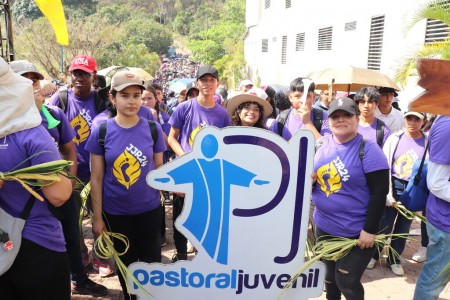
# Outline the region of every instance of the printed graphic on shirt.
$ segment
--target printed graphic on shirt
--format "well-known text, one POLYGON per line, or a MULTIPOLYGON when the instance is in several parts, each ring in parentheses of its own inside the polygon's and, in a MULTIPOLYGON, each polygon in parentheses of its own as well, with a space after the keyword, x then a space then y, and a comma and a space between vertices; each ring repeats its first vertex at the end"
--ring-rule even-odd
POLYGON ((412 150, 408 150, 407 152, 399 156, 395 161, 393 166, 394 170, 394 173, 398 175, 400 179, 407 179, 409 178, 412 171, 413 166, 414 162, 418 157, 416 153, 412 150))
POLYGON ((113 174, 117 181, 121 184, 128 190, 133 184, 137 182, 141 173, 141 167, 144 167, 148 162, 146 156, 136 147, 132 144, 130 144, 115 161, 113 167, 113 174))
POLYGON ((201 129, 207 126, 206 122, 204 120, 202 123, 193 130, 192 131, 189 137, 189 144, 191 148, 193 146, 193 142, 195 138, 195 137, 199 131, 201 129))
POLYGON ((83 110, 73 119, 72 119, 70 123, 76 134, 73 140, 77 145, 79 145, 83 142, 87 140, 90 135, 90 128, 92 123, 92 119, 88 112, 89 111, 83 110))
POLYGON ((347 181, 350 177, 348 171, 345 167, 345 165, 339 157, 333 160, 329 163, 318 168, 317 173, 317 182, 320 186, 322 191, 328 196, 333 193, 338 193, 342 186, 342 182, 347 181))

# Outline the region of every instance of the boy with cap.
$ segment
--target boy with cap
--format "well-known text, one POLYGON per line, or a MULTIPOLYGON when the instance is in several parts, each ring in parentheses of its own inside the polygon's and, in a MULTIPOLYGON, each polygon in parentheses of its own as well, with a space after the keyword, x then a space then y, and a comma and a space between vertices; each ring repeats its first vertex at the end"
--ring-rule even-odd
MULTIPOLYGON (((192 99, 179 104, 177 108, 173 113, 169 121, 171 128, 168 138, 169 145, 178 157, 184 155, 192 150, 192 144, 195 136, 201 128, 208 126, 214 126, 221 128, 229 126, 231 122, 226 109, 219 105, 214 100, 214 94, 219 84, 218 77, 218 72, 213 66, 203 66, 198 69, 196 85, 199 91, 198 97, 192 99)), ((183 260, 187 260, 187 239, 174 227, 174 237, 177 253, 173 256, 172 261, 183 260)), ((184 195, 174 195, 173 204, 173 223, 180 214, 184 205, 184 195)))
MULTIPOLYGON (((50 98, 49 104, 60 107, 63 110, 76 134, 75 138, 73 139, 77 153, 77 166, 78 164, 77 176, 83 183, 75 188, 72 196, 76 201, 77 205, 80 206, 81 202, 80 192, 90 180, 89 153, 84 148, 91 133, 92 120, 100 113, 105 110, 105 103, 98 99, 101 99, 93 88, 93 84, 97 79, 97 64, 93 57, 85 55, 78 55, 73 58, 70 65, 69 70, 71 74, 71 82, 72 88, 68 89, 61 89, 50 98)), ((113 273, 112 267, 105 261, 95 258, 94 263, 99 270, 100 276, 105 277, 113 273)), ((89 260, 88 255, 83 262, 84 265, 89 265, 89 260)), ((94 251, 92 256, 96 257, 94 251)), ((86 248, 83 244, 82 248, 86 248)))
POLYGON ((250 90, 251 88, 252 90, 253 85, 252 81, 251 81, 247 79, 246 80, 242 80, 240 84, 240 88, 241 92, 245 93, 246 92, 250 90))
POLYGON ((380 95, 378 106, 375 110, 375 116, 386 124, 392 132, 396 132, 404 128, 403 116, 402 112, 394 108, 393 105, 394 97, 398 97, 398 93, 392 88, 385 87, 381 87, 378 91, 379 91, 380 95))

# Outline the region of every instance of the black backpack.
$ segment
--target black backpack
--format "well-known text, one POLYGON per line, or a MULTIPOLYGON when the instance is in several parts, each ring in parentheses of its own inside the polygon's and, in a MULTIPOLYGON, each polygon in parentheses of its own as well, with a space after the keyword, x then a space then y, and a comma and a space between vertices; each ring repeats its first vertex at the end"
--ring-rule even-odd
MULTIPOLYGON (((62 88, 60 89, 59 90, 59 98, 60 100, 58 106, 62 109, 65 114, 67 110, 68 95, 68 91, 66 88, 62 88)), ((106 104, 105 102, 99 95, 95 90, 94 92, 95 106, 97 110, 97 114, 103 112, 106 108, 106 104)))
MULTIPOLYGON (((323 110, 316 108, 313 107, 313 124, 317 131, 320 133, 321 129, 322 129, 323 117, 323 110)), ((283 129, 287 119, 289 115, 292 110, 292 107, 291 109, 285 110, 279 114, 277 127, 278 135, 282 136, 283 129)))
POLYGON ((379 146, 382 147, 383 145, 384 134, 385 124, 382 120, 378 119, 377 118, 376 135, 376 141, 379 146))
MULTIPOLYGON (((105 140, 107 129, 107 124, 106 122, 101 124, 99 130, 99 135, 98 142, 102 147, 104 151, 105 140)), ((152 139, 155 145, 156 143, 158 138, 158 134, 156 125, 154 121, 150 120, 148 120, 148 122, 152 138, 152 139)))

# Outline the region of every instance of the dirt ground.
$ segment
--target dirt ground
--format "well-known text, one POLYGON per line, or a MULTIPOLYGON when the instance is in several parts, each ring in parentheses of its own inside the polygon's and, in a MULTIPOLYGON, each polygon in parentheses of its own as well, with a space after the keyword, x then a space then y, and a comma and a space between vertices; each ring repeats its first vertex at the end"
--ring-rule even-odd
MULTIPOLYGON (((408 240, 406 248, 402 256, 404 260, 403 265, 405 272, 405 276, 399 277, 392 273, 392 272, 385 262, 378 263, 374 269, 370 270, 366 270, 362 278, 366 296, 366 300, 405 300, 412 299, 416 281, 423 263, 417 263, 411 259, 412 256, 420 246, 420 235, 414 237, 414 241, 408 240)), ((96 282, 107 286, 109 290, 108 296, 95 298, 90 296, 73 295, 72 299, 80 299, 116 300, 123 299, 122 291, 116 275, 105 278, 101 278, 94 270, 89 270, 89 277, 96 282)), ((173 240, 172 221, 172 205, 166 205, 166 223, 167 229, 166 233, 167 241, 167 245, 162 248, 162 259, 163 263, 168 263, 175 252, 173 240)), ((91 228, 88 220, 84 220, 83 225, 84 232, 87 237, 86 244, 91 250, 92 240, 91 228)), ((441 294, 439 300, 450 300, 450 285, 448 284, 446 288, 441 294)), ((420 230, 420 223, 414 220, 411 229, 416 231, 420 230)), ((319 297, 314 299, 322 300, 326 299, 325 292, 319 297)), ((188 259, 192 259, 194 255, 190 254, 188 259)))

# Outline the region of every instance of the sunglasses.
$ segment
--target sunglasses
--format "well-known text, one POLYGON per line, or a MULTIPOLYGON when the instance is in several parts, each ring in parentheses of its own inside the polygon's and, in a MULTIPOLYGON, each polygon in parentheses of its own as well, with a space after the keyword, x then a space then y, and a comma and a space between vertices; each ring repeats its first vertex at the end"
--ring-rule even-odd
POLYGON ((73 71, 72 72, 72 76, 75 78, 81 77, 85 79, 87 79, 93 75, 91 74, 90 74, 81 70, 75 70, 73 71))

